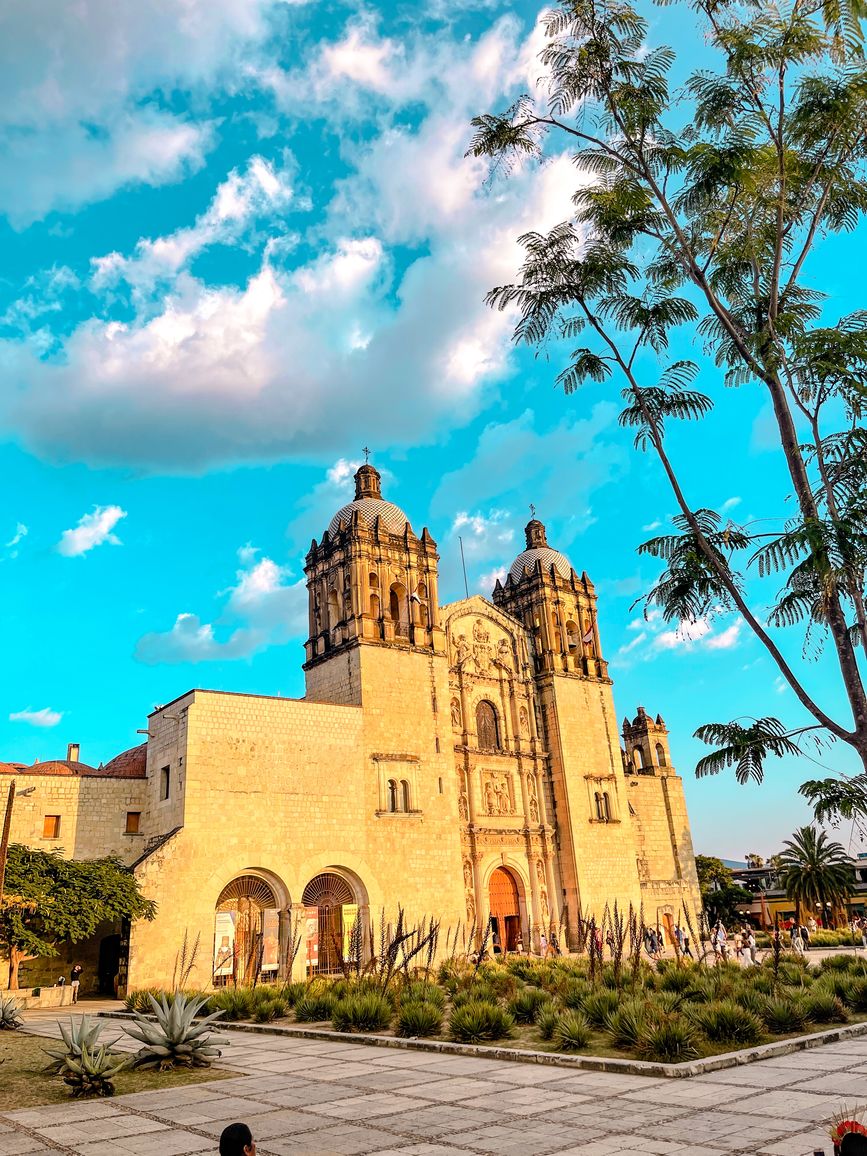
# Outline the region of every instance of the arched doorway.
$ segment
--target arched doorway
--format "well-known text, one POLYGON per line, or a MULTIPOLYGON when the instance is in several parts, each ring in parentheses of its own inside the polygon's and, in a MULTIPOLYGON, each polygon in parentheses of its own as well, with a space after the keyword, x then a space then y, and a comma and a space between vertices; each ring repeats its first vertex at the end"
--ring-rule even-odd
POLYGON ((217 987, 232 982, 239 984, 251 984, 259 978, 276 978, 279 968, 279 911, 277 899, 271 886, 262 878, 252 875, 244 875, 236 878, 222 890, 216 905, 213 979, 217 987))
POLYGON ((314 877, 303 890, 302 901, 306 909, 306 957, 308 970, 323 973, 333 973, 341 970, 341 960, 350 957, 352 946, 348 941, 359 916, 359 907, 355 893, 347 880, 334 872, 324 872, 314 877))
POLYGON ((523 940, 521 924, 519 884, 511 872, 505 867, 498 867, 492 873, 489 883, 489 903, 492 933, 495 937, 494 947, 499 947, 504 951, 516 951, 519 941, 523 940))

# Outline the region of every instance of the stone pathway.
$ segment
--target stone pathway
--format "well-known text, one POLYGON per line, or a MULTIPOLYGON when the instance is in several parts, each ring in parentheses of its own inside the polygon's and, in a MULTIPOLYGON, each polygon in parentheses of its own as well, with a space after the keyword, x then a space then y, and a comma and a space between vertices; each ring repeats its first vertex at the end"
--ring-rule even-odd
MULTIPOLYGON (((260 1156, 363 1156, 450 1156, 495 1153, 499 1156, 613 1156, 637 1152, 659 1156, 811 1156, 815 1150, 833 1151, 821 1122, 843 1106, 867 1099, 867 1039, 862 1038, 685 1080, 653 1079, 499 1061, 226 1031, 233 1040, 223 1060, 239 1076, 212 1083, 129 1095, 106 1101, 62 1104, 0 1113, 0 1156, 61 1152, 71 1156, 175 1156, 217 1152, 217 1136, 228 1123, 241 1119, 251 1126, 260 1156)), ((29 1013, 26 1030, 45 1035, 57 1035, 57 1013, 29 1013)))

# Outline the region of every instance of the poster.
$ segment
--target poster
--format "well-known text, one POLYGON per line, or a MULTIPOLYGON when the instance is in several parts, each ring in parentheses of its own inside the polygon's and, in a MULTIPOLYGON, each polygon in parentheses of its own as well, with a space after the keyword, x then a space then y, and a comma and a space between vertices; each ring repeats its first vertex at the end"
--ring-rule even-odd
POLYGON ((262 938, 262 962, 261 969, 262 973, 278 971, 279 963, 279 911, 275 909, 266 909, 263 913, 262 938))
POLYGON ((215 922, 214 976, 232 976, 234 969, 235 933, 235 923, 237 916, 235 912, 217 912, 215 922))
POLYGON ((358 904, 343 904, 342 909, 343 947, 343 957, 347 962, 351 957, 351 939, 353 927, 358 919, 358 904))
POLYGON ((318 969, 319 955, 319 907, 306 907, 304 916, 305 926, 304 934, 306 945, 306 957, 308 969, 318 969))

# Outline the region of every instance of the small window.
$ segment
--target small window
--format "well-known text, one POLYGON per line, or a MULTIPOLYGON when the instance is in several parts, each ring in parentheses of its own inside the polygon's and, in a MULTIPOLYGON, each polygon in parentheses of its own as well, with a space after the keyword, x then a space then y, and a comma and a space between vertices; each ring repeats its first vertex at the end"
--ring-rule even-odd
POLYGON ((640 747, 636 747, 633 752, 633 758, 634 766, 639 770, 644 769, 644 755, 642 750, 640 747))
POLYGON ((43 825, 43 838, 50 839, 56 839, 60 837, 61 827, 61 815, 45 815, 43 825))
POLYGON ((402 810, 408 813, 411 809, 410 788, 407 780, 401 780, 401 796, 402 810))
POLYGON ((141 813, 137 811, 131 811, 126 813, 126 823, 125 834, 139 834, 140 830, 140 823, 141 813))
POLYGON ((387 784, 388 800, 388 811, 392 813, 396 813, 398 809, 398 788, 396 780, 390 779, 387 784))
POLYGON ((602 797, 604 821, 606 822, 610 822, 612 818, 610 797, 608 792, 604 792, 602 797))
POLYGON ((165 766, 161 769, 160 776, 160 801, 168 800, 170 796, 170 766, 165 766))
POLYGON ((444 790, 443 785, 443 781, 442 777, 438 777, 438 792, 441 796, 444 790))
POLYGON ((661 743, 657 743, 656 748, 657 762, 658 766, 662 767, 666 766, 666 760, 664 748, 661 743))

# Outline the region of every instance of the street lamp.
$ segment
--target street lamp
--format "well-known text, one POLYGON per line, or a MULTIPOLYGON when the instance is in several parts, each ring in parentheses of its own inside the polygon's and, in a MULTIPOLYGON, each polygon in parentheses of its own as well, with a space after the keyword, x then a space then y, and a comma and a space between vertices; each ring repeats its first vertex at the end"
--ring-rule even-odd
POLYGON ((9 789, 0 844, 0 907, 2 907, 6 868, 13 807, 16 796, 22 797, 32 795, 36 790, 35 785, 16 792, 16 780, 12 779, 9 789))

